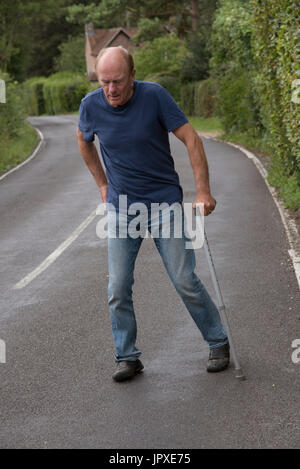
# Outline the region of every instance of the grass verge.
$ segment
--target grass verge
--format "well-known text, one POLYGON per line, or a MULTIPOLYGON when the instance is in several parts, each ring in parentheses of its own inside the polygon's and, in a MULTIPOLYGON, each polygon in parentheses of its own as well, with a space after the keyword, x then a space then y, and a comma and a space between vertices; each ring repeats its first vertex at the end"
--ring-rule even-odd
POLYGON ((216 117, 204 118, 205 117, 192 116, 188 117, 188 119, 191 124, 195 129, 200 131, 213 133, 218 132, 222 133, 223 132, 223 128, 220 119, 216 117))
POLYGON ((0 175, 6 172, 26 159, 32 153, 38 142, 39 138, 33 126, 28 122, 24 120, 24 125, 20 129, 17 136, 13 138, 8 138, 2 137, 0 144, 0 175))

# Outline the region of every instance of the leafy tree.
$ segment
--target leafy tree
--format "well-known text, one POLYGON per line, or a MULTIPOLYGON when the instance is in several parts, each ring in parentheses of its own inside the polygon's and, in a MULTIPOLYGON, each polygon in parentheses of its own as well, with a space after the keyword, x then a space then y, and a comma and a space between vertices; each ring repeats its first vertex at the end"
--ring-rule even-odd
POLYGON ((253 4, 247 0, 221 0, 220 7, 216 12, 215 18, 212 29, 211 41, 209 48, 212 54, 212 58, 210 64, 212 73, 217 76, 221 76, 225 73, 235 72, 239 68, 246 69, 255 67, 254 55, 251 46, 251 40, 253 28, 252 19, 253 4))
POLYGON ((291 209, 300 210, 300 117, 299 104, 292 99, 294 85, 300 77, 299 19, 300 13, 300 3, 292 0, 280 0, 276 1, 254 0, 254 10, 253 21, 255 32, 253 39, 253 44, 259 72, 260 96, 262 111, 265 125, 272 137, 272 160, 269 175, 269 183, 280 188, 280 193, 291 209))
POLYGON ((166 29, 159 18, 153 18, 155 19, 144 18, 140 19, 138 23, 138 33, 134 36, 133 40, 136 45, 150 41, 158 37, 160 37, 166 34, 166 29))
POLYGON ((68 21, 75 23, 82 24, 92 22, 96 24, 100 27, 124 26, 136 26, 141 18, 145 18, 152 20, 159 18, 166 27, 181 36, 184 36, 192 31, 197 31, 201 24, 208 24, 213 12, 216 7, 216 0, 145 0, 104 0, 86 5, 81 3, 68 7, 68 21))
POLYGON ((83 35, 75 37, 69 36, 68 40, 60 44, 58 48, 60 52, 60 55, 54 59, 55 69, 62 72, 67 71, 76 73, 77 72, 84 74, 86 70, 85 56, 84 52, 85 48, 85 39, 83 35))
POLYGON ((209 74, 209 63, 210 53, 207 49, 207 40, 204 34, 200 33, 194 33, 188 36, 186 40, 186 46, 189 53, 185 56, 182 62, 182 77, 184 81, 199 81, 208 78, 209 74))
MULTIPOLYGON (((54 70, 54 57, 59 55, 59 45, 67 39, 68 35, 83 35, 82 25, 70 24, 66 19, 67 8, 77 0, 45 0, 41 2, 38 0, 1 0, 0 5, 0 70, 8 71, 12 77, 20 81, 35 75, 50 75, 54 70)), ((81 4, 87 5, 92 2, 90 0, 81 0, 81 4)))
POLYGON ((178 1, 173 1, 167 0, 163 2, 160 0, 151 0, 151 2, 144 0, 139 0, 138 2, 135 0, 102 0, 102 1, 85 6, 82 3, 70 6, 68 10, 69 11, 68 20, 71 22, 75 22, 83 24, 87 22, 92 22, 102 27, 117 26, 136 26, 139 19, 144 18, 154 19, 156 17, 167 20, 174 12, 177 8, 178 1))
POLYGON ((134 56, 135 64, 137 71, 137 79, 144 79, 154 74, 169 75, 178 75, 181 71, 181 65, 183 58, 187 52, 183 42, 172 33, 167 36, 157 38, 150 42, 145 46, 135 51, 134 56))
POLYGON ((30 57, 32 51, 36 46, 37 32, 46 25, 55 20, 57 13, 64 0, 44 0, 42 9, 40 2, 36 0, 34 1, 15 0, 13 3, 9 0, 1 0, 0 7, 0 69, 7 71, 16 76, 18 73, 18 69, 22 70, 30 57))
POLYGON ((209 47, 212 56, 210 60, 210 71, 212 76, 218 78, 218 94, 219 110, 226 130, 248 131, 256 134, 264 130, 260 113, 260 105, 256 88, 257 70, 251 43, 253 31, 253 3, 246 0, 237 0, 233 2, 229 0, 220 0, 220 6, 216 12, 212 29, 211 40, 209 47))

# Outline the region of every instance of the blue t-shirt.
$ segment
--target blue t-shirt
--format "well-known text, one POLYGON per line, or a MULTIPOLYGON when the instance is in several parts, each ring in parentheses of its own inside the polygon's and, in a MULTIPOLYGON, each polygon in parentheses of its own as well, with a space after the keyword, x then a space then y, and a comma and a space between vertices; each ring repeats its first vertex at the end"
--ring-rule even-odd
POLYGON ((134 81, 134 92, 131 98, 123 106, 113 107, 108 103, 101 88, 86 95, 81 101, 79 120, 79 128, 83 135, 84 140, 89 142, 94 140, 94 135, 98 135, 102 157, 105 165, 107 178, 109 183, 107 202, 112 203, 118 209, 118 195, 127 195, 127 203, 142 202, 149 208, 152 202, 159 203, 166 202, 170 204, 182 201, 182 191, 170 149, 168 132, 172 131, 189 121, 168 92, 161 86, 155 83, 149 82, 134 81))

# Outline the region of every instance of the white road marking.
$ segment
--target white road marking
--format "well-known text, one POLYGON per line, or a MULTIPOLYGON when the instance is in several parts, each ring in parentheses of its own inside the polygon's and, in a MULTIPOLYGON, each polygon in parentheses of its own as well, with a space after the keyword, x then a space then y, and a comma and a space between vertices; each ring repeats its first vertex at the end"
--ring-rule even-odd
POLYGON ((66 240, 62 243, 35 269, 16 284, 14 285, 13 289, 21 289, 25 287, 35 278, 51 265, 71 244, 90 223, 95 219, 96 215, 96 210, 94 210, 74 231, 66 240))
MULTIPOLYGON (((299 250, 296 246, 296 242, 299 238, 298 230, 296 224, 293 219, 289 216, 288 212, 285 208, 282 201, 277 197, 275 189, 268 183, 267 176, 267 172, 265 168, 259 159, 251 152, 245 149, 239 145, 229 142, 221 141, 221 142, 226 143, 238 149, 246 155, 255 165, 263 178, 276 205, 282 220, 283 225, 285 229, 290 246, 288 252, 292 260, 295 273, 298 284, 300 290, 300 256, 299 250)), ((205 138, 221 143, 220 142, 220 140, 213 137, 206 136, 205 138)))
POLYGON ((10 174, 26 164, 30 161, 36 156, 42 145, 44 141, 44 137, 42 133, 39 129, 35 128, 35 129, 38 134, 40 138, 40 141, 33 153, 25 160, 21 163, 15 167, 8 171, 3 175, 0 177, 0 181, 10 174))

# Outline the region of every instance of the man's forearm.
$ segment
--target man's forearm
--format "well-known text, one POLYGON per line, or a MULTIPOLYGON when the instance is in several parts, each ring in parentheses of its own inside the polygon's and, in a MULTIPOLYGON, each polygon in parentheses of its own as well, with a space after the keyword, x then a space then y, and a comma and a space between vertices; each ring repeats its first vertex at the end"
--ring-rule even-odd
POLYGON ((98 152, 93 142, 87 142, 82 139, 79 134, 78 139, 78 144, 81 155, 93 176, 99 189, 102 190, 104 186, 107 186, 108 182, 98 154, 98 152))
POLYGON ((209 170, 207 161, 203 145, 201 139, 195 134, 194 138, 189 141, 187 146, 190 160, 194 175, 196 188, 197 193, 210 193, 209 176, 209 170))

